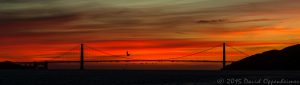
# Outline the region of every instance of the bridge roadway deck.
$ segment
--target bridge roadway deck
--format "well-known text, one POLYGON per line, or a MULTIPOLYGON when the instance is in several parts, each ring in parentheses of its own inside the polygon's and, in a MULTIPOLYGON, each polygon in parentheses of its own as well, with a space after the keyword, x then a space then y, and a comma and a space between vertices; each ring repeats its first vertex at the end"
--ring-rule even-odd
MULTIPOLYGON (((205 60, 96 60, 94 61, 83 61, 86 62, 217 62, 215 63, 220 62, 220 63, 224 61, 219 61, 205 60)), ((47 61, 45 62, 52 63, 78 63, 81 61, 47 61)), ((15 62, 18 63, 34 63, 32 62, 15 62)), ((229 63, 231 63, 236 61, 225 61, 229 63)), ((42 61, 40 62, 44 62, 46 61, 42 61)))

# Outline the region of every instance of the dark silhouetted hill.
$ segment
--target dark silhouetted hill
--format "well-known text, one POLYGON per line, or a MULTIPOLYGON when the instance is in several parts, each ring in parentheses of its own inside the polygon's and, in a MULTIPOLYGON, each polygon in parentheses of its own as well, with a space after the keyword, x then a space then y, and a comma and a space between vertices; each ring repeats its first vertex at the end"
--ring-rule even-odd
POLYGON ((300 70, 300 44, 298 44, 296 45, 290 46, 285 48, 281 50, 272 50, 268 51, 258 54, 253 55, 236 62, 234 62, 222 69, 229 70, 300 70))
POLYGON ((26 69, 26 67, 19 65, 9 61, 4 61, 6 62, 0 62, 0 69, 26 69))

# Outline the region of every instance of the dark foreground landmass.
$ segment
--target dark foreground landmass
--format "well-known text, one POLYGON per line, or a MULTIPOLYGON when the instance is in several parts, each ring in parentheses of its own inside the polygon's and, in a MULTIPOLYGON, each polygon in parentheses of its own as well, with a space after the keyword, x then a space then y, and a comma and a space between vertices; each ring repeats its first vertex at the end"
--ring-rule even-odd
POLYGON ((0 62, 0 69, 31 69, 33 68, 23 66, 10 61, 6 61, 4 62, 0 62))
POLYGON ((234 62, 222 69, 231 70, 300 70, 300 48, 300 44, 298 44, 296 45, 290 46, 285 48, 281 50, 272 50, 257 54, 253 55, 236 62, 234 62))
MULTIPOLYGON (((244 82, 247 80, 253 80, 266 79, 280 81, 283 79, 287 81, 299 81, 295 83, 282 84, 272 84, 275 85, 299 85, 300 75, 300 71, 185 71, 173 71, 169 70, 161 71, 154 71, 130 70, 132 71, 126 70, 88 70, 84 71, 76 70, 0 70, 0 85, 224 85, 228 84, 233 85, 243 84, 247 84, 250 82, 244 82)), ((262 82, 260 83, 262 84, 269 85, 262 82)))

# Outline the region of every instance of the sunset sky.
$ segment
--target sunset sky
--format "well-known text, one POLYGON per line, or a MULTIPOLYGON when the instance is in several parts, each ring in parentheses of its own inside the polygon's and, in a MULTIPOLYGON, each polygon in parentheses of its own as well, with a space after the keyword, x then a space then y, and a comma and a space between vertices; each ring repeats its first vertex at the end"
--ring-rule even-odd
MULTIPOLYGON (((56 60, 79 59, 78 51, 80 43, 84 43, 88 46, 116 55, 125 55, 127 49, 131 54, 130 58, 139 59, 160 59, 178 57, 194 53, 219 45, 223 42, 250 55, 273 49, 280 49, 284 47, 298 43, 300 38, 300 0, 24 0, 0 0, 0 49, 0 61, 36 61, 51 60, 72 48, 77 47, 72 55, 65 55, 70 57, 56 60)), ((203 54, 194 55, 187 59, 210 60, 221 60, 221 55, 222 48, 218 47, 203 54)), ((246 56, 228 47, 228 56, 229 60, 239 60, 246 56)), ((92 51, 87 50, 87 56, 96 56, 111 57, 96 51, 92 51)))

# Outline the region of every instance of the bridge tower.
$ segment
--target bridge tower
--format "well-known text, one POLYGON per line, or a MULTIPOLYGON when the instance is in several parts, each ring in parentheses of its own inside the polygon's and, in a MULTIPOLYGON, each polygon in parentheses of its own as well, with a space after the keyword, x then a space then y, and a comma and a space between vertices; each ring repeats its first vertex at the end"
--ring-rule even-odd
POLYGON ((84 44, 82 42, 80 49, 80 70, 84 70, 84 44))
POLYGON ((223 65, 223 69, 226 65, 226 43, 224 41, 223 46, 223 63, 222 61, 223 65))

